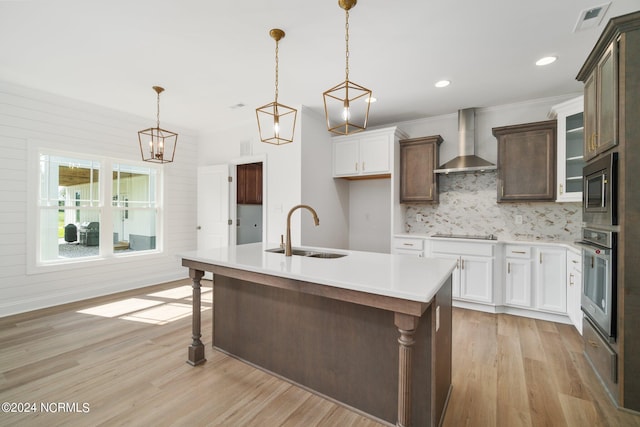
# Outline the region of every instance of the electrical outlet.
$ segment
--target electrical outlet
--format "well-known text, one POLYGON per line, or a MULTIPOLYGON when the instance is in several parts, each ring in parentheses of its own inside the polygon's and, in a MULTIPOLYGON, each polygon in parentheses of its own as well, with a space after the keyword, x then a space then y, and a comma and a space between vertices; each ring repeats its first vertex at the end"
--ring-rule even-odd
POLYGON ((515 224, 521 225, 522 223, 523 225, 523 216, 521 215, 515 215, 515 224))

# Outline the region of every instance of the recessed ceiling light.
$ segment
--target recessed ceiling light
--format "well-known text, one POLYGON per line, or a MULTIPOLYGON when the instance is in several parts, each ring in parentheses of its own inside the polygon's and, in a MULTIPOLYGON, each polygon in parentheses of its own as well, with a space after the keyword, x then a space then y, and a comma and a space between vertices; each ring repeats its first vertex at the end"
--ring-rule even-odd
POLYGON ((435 83, 435 87, 442 88, 446 87, 452 83, 448 80, 442 80, 435 83))
POLYGON ((371 97, 365 98, 365 102, 370 103, 375 103, 377 100, 378 99, 372 96, 371 97))
POLYGON ((543 66, 548 65, 556 61, 557 59, 557 57, 553 56, 547 56, 549 57, 544 57, 535 62, 537 66, 543 66))

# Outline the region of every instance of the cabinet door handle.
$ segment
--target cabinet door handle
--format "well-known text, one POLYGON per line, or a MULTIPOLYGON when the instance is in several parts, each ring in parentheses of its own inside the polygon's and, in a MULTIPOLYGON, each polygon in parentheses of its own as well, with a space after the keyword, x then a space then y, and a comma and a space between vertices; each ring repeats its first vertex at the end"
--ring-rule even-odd
POLYGON ((464 270, 464 259, 461 259, 461 269, 464 270))
POLYGON ((403 243, 404 246, 409 246, 413 247, 415 245, 412 243, 403 243))
POLYGON ((598 346, 597 342, 594 341, 590 339, 589 338, 588 342, 591 347, 595 348, 599 348, 599 344, 598 346))
POLYGON ((512 263, 508 262, 508 272, 506 273, 510 274, 511 273, 511 269, 510 264, 512 263))
POLYGON ((460 259, 457 259, 456 262, 456 269, 459 269, 460 267, 460 259))
POLYGON ((594 261, 595 257, 593 255, 591 258, 591 267, 593 270, 594 266, 594 261))
POLYGON ((539 253, 539 263, 542 264, 543 262, 543 257, 542 253, 539 253))
POLYGON ((517 254, 526 254, 526 252, 524 251, 512 251, 512 253, 517 254))
POLYGON ((501 196, 504 197, 504 185, 502 185, 501 188, 501 196))
POLYGON ((559 187, 559 193, 562 195, 564 192, 563 188, 563 184, 560 184, 559 187))
POLYGON ((432 197, 433 191, 433 187, 430 187, 429 199, 433 198, 432 197))
POLYGON ((574 277, 573 273, 570 273, 570 276, 569 285, 572 286, 575 284, 574 281, 574 277))

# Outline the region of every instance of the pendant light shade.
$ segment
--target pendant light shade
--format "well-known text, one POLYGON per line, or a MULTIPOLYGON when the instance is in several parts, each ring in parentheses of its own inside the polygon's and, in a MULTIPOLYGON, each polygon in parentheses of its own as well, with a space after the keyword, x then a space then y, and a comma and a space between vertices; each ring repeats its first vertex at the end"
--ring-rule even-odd
POLYGON ((346 19, 345 30, 346 53, 345 58, 345 81, 331 88, 323 93, 325 113, 327 122, 327 127, 330 132, 341 135, 351 134, 362 131, 366 128, 368 120, 370 101, 372 97, 372 91, 354 82, 349 80, 349 10, 356 5, 357 0, 339 0, 338 2, 340 7, 345 10, 346 19))
POLYGON ((138 132, 140 148, 143 161, 158 163, 168 163, 173 162, 177 143, 178 134, 164 129, 160 128, 159 116, 160 106, 160 93, 164 91, 164 88, 157 86, 152 86, 153 90, 157 93, 157 118, 156 127, 149 128, 138 132))
POLYGON ((279 42, 285 35, 284 31, 280 29, 272 29, 269 33, 276 43, 275 56, 275 99, 274 101, 256 109, 256 113, 261 141, 267 143, 276 145, 280 145, 293 142, 297 115, 297 110, 282 104, 278 103, 278 77, 279 65, 278 61, 279 47, 279 42))

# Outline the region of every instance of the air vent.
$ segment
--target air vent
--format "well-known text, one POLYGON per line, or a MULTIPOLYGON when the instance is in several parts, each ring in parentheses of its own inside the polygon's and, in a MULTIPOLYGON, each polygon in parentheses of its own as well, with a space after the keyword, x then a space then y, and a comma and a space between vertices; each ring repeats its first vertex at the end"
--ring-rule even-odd
POLYGON ((611 2, 583 10, 580 14, 577 22, 573 31, 576 32, 591 29, 597 27, 602 21, 611 3, 611 2))

